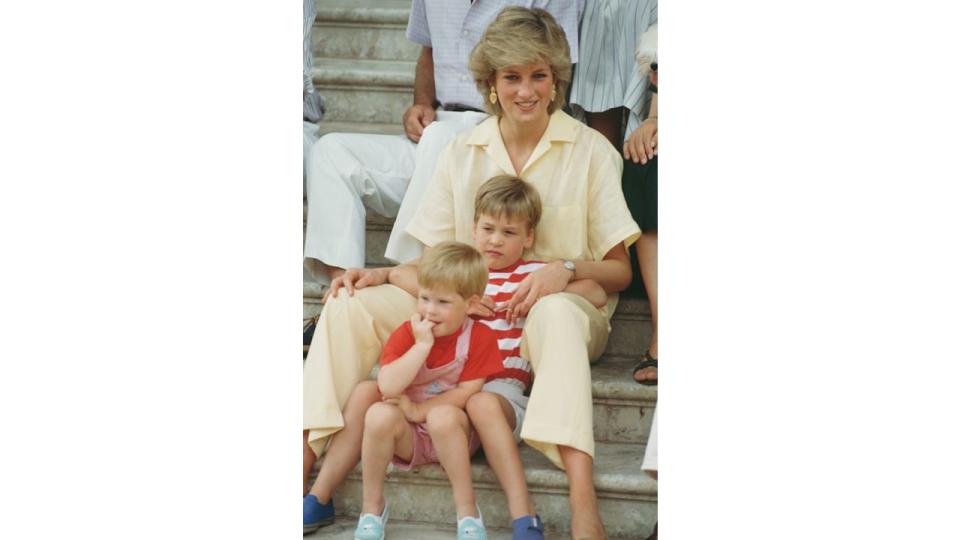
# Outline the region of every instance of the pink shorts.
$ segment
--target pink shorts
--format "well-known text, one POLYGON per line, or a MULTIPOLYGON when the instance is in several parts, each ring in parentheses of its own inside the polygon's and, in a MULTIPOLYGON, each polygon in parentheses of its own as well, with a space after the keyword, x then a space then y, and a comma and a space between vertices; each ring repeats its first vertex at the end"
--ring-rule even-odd
MULTIPOLYGON (((432 463, 438 463, 439 461, 425 423, 413 423, 408 423, 413 431, 413 455, 409 462, 405 461, 397 456, 394 456, 392 462, 396 469, 406 471, 419 466, 432 463)), ((481 442, 478 434, 471 424, 468 440, 468 454, 472 457, 481 446, 481 442)))

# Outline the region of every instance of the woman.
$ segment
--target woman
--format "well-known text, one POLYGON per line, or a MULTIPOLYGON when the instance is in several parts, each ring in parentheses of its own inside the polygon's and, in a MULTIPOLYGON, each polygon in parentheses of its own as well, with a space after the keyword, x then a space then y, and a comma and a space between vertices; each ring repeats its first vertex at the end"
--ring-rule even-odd
MULTIPOLYGON (((538 189, 544 209, 533 247, 525 258, 552 262, 529 276, 519 287, 510 306, 518 316, 527 316, 521 347, 523 356, 530 358, 536 376, 521 437, 567 472, 570 483, 571 527, 574 538, 605 538, 593 486, 593 438, 590 363, 603 353, 617 294, 630 283, 631 273, 626 248, 638 238, 640 230, 630 216, 620 188, 622 158, 599 133, 578 122, 561 111, 571 72, 568 46, 563 31, 546 11, 514 7, 505 9, 489 27, 471 56, 470 68, 493 116, 469 131, 459 134, 440 156, 435 175, 406 231, 428 247, 446 239, 471 242, 474 196, 481 182, 501 174, 519 175, 538 189), (612 297, 606 308, 599 310, 580 297, 561 292, 572 278, 596 280, 612 297)), ((315 454, 321 451, 327 437, 344 426, 341 410, 351 389, 371 370, 389 333, 415 311, 416 300, 397 286, 384 285, 391 269, 351 269, 334 282, 305 366, 304 417, 308 444, 315 454), (342 286, 349 294, 336 294, 342 286)))

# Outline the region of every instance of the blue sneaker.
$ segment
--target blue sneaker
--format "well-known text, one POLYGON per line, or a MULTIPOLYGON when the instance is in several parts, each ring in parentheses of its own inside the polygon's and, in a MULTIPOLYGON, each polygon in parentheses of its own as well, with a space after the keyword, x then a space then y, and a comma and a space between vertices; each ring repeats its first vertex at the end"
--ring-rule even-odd
POLYGON ((517 519, 512 522, 513 530, 512 540, 544 540, 544 530, 543 523, 539 515, 531 516, 528 515, 517 519))
POLYGON ((357 527, 354 534, 354 540, 384 540, 385 536, 385 528, 389 515, 388 508, 385 503, 383 513, 379 516, 369 513, 364 514, 360 516, 357 527))
POLYGON ((487 540, 486 530, 482 520, 482 515, 478 509, 478 513, 479 517, 465 517, 459 520, 457 524, 457 540, 487 540))
POLYGON ((312 533, 322 526, 331 525, 334 521, 334 506, 332 498, 327 504, 321 504, 315 495, 309 494, 303 498, 303 518, 304 534, 312 533))

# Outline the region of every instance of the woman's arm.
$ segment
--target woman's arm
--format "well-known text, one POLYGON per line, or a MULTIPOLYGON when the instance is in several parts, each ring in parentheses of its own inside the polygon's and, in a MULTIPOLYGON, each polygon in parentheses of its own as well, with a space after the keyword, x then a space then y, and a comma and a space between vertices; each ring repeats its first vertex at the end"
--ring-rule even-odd
POLYGON ((573 261, 576 270, 572 272, 565 268, 562 261, 554 261, 527 276, 521 283, 508 305, 507 319, 511 322, 526 315, 535 303, 544 296, 562 291, 575 279, 591 279, 608 292, 617 292, 626 288, 633 277, 628 256, 623 243, 619 243, 610 249, 601 261, 573 261))
POLYGON ((601 308, 606 305, 608 297, 606 292, 599 284, 592 280, 586 279, 577 279, 569 283, 563 292, 573 293, 584 298, 597 308, 601 308))
POLYGON ((399 265, 391 268, 388 275, 388 283, 396 286, 404 290, 415 297, 419 294, 419 288, 417 276, 418 272, 417 264, 418 260, 410 263, 399 265))

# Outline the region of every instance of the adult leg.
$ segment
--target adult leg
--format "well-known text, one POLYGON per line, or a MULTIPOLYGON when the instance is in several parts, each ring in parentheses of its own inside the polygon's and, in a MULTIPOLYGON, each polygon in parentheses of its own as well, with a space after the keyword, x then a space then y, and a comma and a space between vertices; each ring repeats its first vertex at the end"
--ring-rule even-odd
POLYGON ((432 408, 427 415, 426 424, 437 458, 447 474, 451 484, 458 520, 464 517, 478 517, 476 501, 471 474, 469 445, 468 441, 470 428, 466 413, 462 409, 449 405, 432 408))
POLYGON ((581 297, 567 293, 557 293, 543 298, 535 304, 526 320, 520 354, 530 359, 537 377, 530 396, 521 436, 526 442, 543 453, 556 465, 567 471, 571 493, 571 528, 576 538, 603 539, 603 529, 599 517, 592 480, 594 451, 590 362, 602 354, 609 332, 609 325, 606 316, 581 297))
POLYGON ((599 508, 593 483, 593 458, 587 453, 568 446, 560 446, 559 451, 566 470, 570 487, 569 501, 571 510, 571 533, 574 540, 588 538, 592 540, 601 540, 606 537, 602 522, 599 516, 599 508))
POLYGON ((394 454, 405 460, 410 460, 413 456, 413 430, 400 409, 394 405, 381 402, 371 406, 366 413, 362 447, 362 455, 363 487, 361 515, 366 513, 381 515, 385 507, 384 486, 387 465, 392 461, 394 454))
POLYGON ((310 349, 304 364, 303 414, 305 430, 309 430, 308 442, 315 455, 322 454, 327 437, 340 430, 344 425, 341 411, 355 385, 366 378, 379 357, 384 343, 392 331, 416 311, 416 300, 400 288, 390 285, 358 289, 351 298, 344 290, 335 298, 330 298, 320 316, 310 349))
POLYGON ((304 248, 304 255, 310 268, 322 283, 329 284, 330 270, 364 266, 366 208, 389 218, 396 215, 413 171, 416 146, 404 136, 334 133, 321 137, 311 148, 306 170, 308 211, 304 248))
POLYGON ((332 437, 318 476, 310 491, 322 505, 328 503, 336 489, 360 460, 365 416, 369 407, 380 401, 381 396, 376 381, 368 380, 359 383, 351 394, 343 412, 344 420, 344 429, 338 432, 332 437))
POLYGON ((423 246, 418 240, 405 232, 406 225, 411 221, 417 210, 424 191, 432 179, 436 164, 440 153, 457 134, 474 126, 488 116, 484 113, 472 112, 458 112, 438 111, 437 119, 426 127, 416 148, 415 167, 398 213, 385 250, 385 256, 393 261, 404 263, 417 259, 421 254, 423 246))
MULTIPOLYGON (((649 300, 651 312, 652 334, 649 350, 650 356, 658 358, 658 328, 657 273, 657 230, 643 232, 637 243, 637 251, 641 273, 645 289, 649 300)), ((644 380, 657 380, 657 367, 650 366, 634 373, 634 378, 639 381, 644 380)))
POLYGON ((507 498, 509 510, 512 519, 534 514, 533 507, 513 431, 515 427, 515 415, 512 407, 504 397, 490 392, 480 392, 471 397, 467 402, 466 409, 470 420, 479 435, 488 462, 496 475, 507 498))

